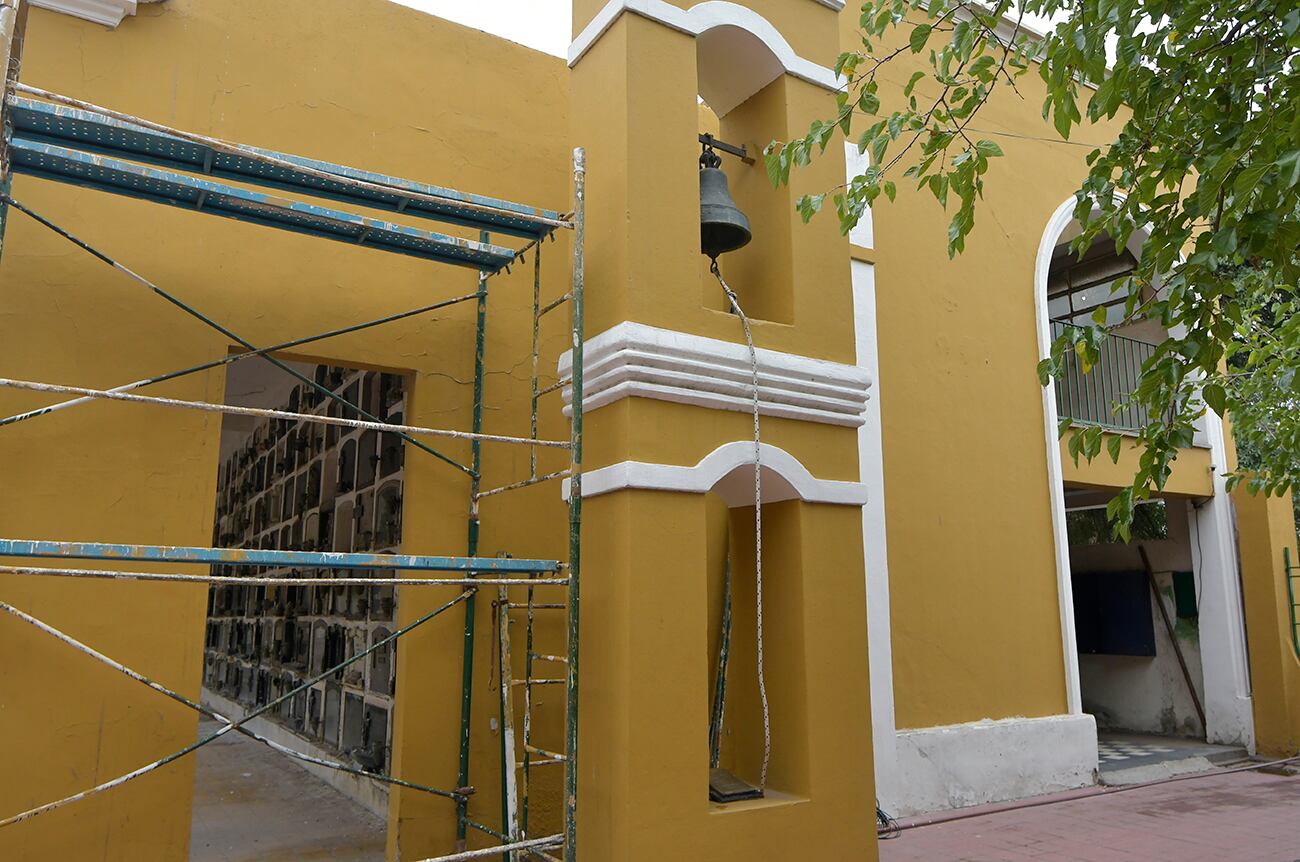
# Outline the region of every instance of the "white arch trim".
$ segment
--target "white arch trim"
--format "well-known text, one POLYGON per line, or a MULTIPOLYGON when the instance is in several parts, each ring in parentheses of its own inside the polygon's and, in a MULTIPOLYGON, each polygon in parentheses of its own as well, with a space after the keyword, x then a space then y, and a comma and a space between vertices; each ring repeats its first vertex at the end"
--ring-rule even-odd
MULTIPOLYGON (((754 445, 752 441, 733 441, 720 446, 691 467, 632 461, 627 461, 582 473, 583 498, 628 489, 659 490, 703 494, 714 490, 731 506, 754 505, 753 479, 754 445)), ((779 447, 764 443, 761 448, 763 503, 795 499, 811 502, 861 506, 867 501, 866 486, 860 482, 818 479, 795 457, 779 447)), ((566 500, 570 492, 570 482, 566 478, 561 492, 566 500)))
MULTIPOLYGON (((1063 474, 1058 436, 1058 417, 1056 405, 1056 381, 1052 380, 1042 390, 1042 401, 1051 515, 1053 528, 1068 714, 1082 714, 1080 678, 1064 495, 1063 474)), ((1047 286, 1052 254, 1062 234, 1074 220, 1075 200, 1071 198, 1060 205, 1049 220, 1041 239, 1036 261, 1033 287, 1040 360, 1050 355, 1052 339, 1047 302, 1047 286)))
MULTIPOLYGON (((1243 605, 1238 581, 1232 508, 1221 469, 1227 462, 1223 424, 1211 414, 1204 423, 1204 433, 1215 469, 1213 497, 1189 515, 1205 544, 1196 572, 1201 591, 1200 636, 1204 658, 1203 672, 1208 740, 1254 748, 1254 731, 1248 660, 1246 654, 1243 605)), ((1056 384, 1053 380, 1043 390, 1043 409, 1050 501, 1055 544, 1068 711, 1076 715, 1082 710, 1063 484, 1063 473, 1057 427, 1056 384)), ((1074 220, 1075 198, 1062 202, 1050 219, 1041 239, 1035 267, 1034 294, 1040 359, 1049 356, 1052 340, 1047 302, 1047 283, 1053 250, 1074 220)), ((1147 234, 1136 230, 1126 246, 1139 257, 1147 234)))
MULTIPOLYGON (((1081 687, 1072 591, 1072 576, 1070 564, 1062 465, 1058 433, 1059 419, 1056 404, 1056 382, 1053 378, 1042 390, 1042 400, 1051 514, 1058 584, 1058 602, 1060 612, 1068 714, 1082 714, 1081 687)), ((1033 288, 1040 360, 1049 357, 1053 339, 1047 300, 1048 280, 1053 253, 1062 236, 1075 221, 1076 200, 1072 197, 1060 204, 1049 220, 1041 238, 1036 261, 1033 288)), ((1129 251, 1140 258, 1145 234, 1136 230, 1126 243, 1129 251)))
MULTIPOLYGON (((664 0, 609 0, 571 43, 568 52, 568 66, 573 67, 581 58, 624 12, 631 12, 692 36, 697 36, 716 27, 731 26, 747 31, 762 41, 777 59, 786 72, 810 83, 832 90, 837 88, 837 80, 833 70, 800 57, 775 27, 759 14, 743 6, 724 0, 708 0, 685 10, 664 0)), ((843 6, 842 0, 817 0, 820 4, 837 11, 843 6)))

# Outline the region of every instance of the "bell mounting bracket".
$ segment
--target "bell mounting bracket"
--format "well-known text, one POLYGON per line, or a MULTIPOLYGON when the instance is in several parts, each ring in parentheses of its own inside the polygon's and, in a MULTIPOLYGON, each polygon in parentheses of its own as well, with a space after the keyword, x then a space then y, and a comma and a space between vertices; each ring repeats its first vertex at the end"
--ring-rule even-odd
POLYGON ((700 162, 702 167, 719 167, 722 159, 716 154, 715 149, 737 157, 746 165, 753 165, 756 161, 748 155, 746 146, 731 144, 720 140, 708 133, 700 133, 697 138, 702 147, 700 162))

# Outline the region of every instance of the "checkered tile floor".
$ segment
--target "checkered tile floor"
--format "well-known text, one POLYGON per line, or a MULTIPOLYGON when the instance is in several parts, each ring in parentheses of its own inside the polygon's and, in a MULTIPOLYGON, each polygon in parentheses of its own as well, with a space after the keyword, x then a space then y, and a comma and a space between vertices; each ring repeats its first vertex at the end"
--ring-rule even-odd
POLYGON ((1157 743, 1144 743, 1132 741, 1099 739, 1098 744, 1099 761, 1103 764, 1113 764, 1133 759, 1157 757, 1174 753, 1177 749, 1157 743))

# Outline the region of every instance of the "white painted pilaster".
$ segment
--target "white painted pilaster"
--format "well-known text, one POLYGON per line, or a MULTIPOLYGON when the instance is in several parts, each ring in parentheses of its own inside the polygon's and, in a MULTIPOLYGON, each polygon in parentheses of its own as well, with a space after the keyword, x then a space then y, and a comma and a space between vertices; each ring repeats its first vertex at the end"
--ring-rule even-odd
POLYGON ((899 783, 892 661, 892 648, 881 415, 881 397, 879 385, 874 265, 854 260, 851 264, 857 365, 876 383, 874 395, 867 400, 863 424, 858 431, 860 478, 867 494, 862 513, 867 606, 872 731, 876 796, 892 814, 899 800, 899 783))
POLYGON ((1214 496, 1197 507, 1189 507, 1194 572, 1200 588, 1199 630, 1208 742, 1243 746, 1253 752, 1255 744, 1249 669, 1246 650, 1243 603, 1236 550, 1234 515, 1224 476, 1227 458, 1223 422, 1212 414, 1207 414, 1205 428, 1214 464, 1214 496))

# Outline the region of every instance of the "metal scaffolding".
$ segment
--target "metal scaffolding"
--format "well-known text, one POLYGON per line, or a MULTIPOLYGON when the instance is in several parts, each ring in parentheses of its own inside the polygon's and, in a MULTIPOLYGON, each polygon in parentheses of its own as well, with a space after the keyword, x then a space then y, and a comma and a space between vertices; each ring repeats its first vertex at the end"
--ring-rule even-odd
POLYGON ((173 762, 230 732, 238 732, 297 759, 454 801, 457 845, 453 853, 423 862, 486 858, 576 860, 579 604, 583 390, 583 263, 585 163, 581 147, 573 152, 573 207, 568 215, 189 133, 17 82, 27 2, 0 0, 0 69, 7 71, 0 113, 0 251, 9 208, 25 214, 240 346, 243 352, 106 389, 0 378, 0 386, 76 397, 0 419, 0 428, 99 399, 369 429, 392 434, 470 477, 465 556, 440 556, 65 542, 40 539, 0 539, 0 557, 47 559, 50 565, 0 565, 0 574, 210 584, 460 586, 459 595, 238 719, 220 715, 3 601, 0 610, 172 699, 223 724, 216 732, 156 761, 72 795, 0 819, 0 829, 111 789, 173 762), (477 291, 388 316, 269 346, 255 345, 12 197, 11 178, 22 174, 479 271, 477 291), (435 788, 292 750, 255 732, 248 723, 327 677, 340 671, 458 605, 464 605, 458 769, 453 790, 435 788), (466 431, 390 423, 305 376, 274 354, 283 350, 385 324, 472 299, 477 304, 471 429, 466 431), (533 252, 530 436, 492 434, 484 432, 484 354, 490 279, 522 263, 533 252), (502 816, 500 829, 470 819, 470 738, 477 592, 484 587, 495 587, 500 677, 502 816), (481 500, 559 478, 568 481, 568 561, 478 556, 481 500), (342 417, 279 411, 139 395, 138 388, 254 358, 268 362, 341 407, 342 417), (564 772, 563 829, 554 835, 529 834, 529 778, 533 768, 558 765, 564 772), (570 308, 571 374, 550 386, 539 385, 540 320, 566 303, 570 308), (541 296, 541 245, 561 228, 574 231, 571 286, 549 302, 541 296), (527 446, 530 452, 528 476, 498 487, 482 489, 484 443, 527 446), (535 685, 565 687, 564 740, 542 747, 532 738, 535 685), (477 242, 286 198, 285 192, 480 230, 477 242), (65 561, 79 559, 129 563, 205 564, 251 569, 248 576, 68 568, 65 561), (539 399, 564 387, 573 392, 568 440, 538 438, 539 399), (564 655, 538 654, 534 642, 534 616, 540 611, 566 613, 566 646, 564 655), (339 578, 261 577, 257 570, 270 566, 352 570, 364 576, 390 570, 412 576, 339 578), (524 679, 512 679, 510 613, 524 612, 524 679), (467 465, 429 446, 428 438, 468 440, 471 455, 467 465), (539 474, 537 448, 568 450, 568 468, 539 474), (515 687, 523 688, 522 735, 517 745, 514 729, 515 687), (565 602, 535 602, 537 587, 565 589, 565 602), (471 829, 498 842, 484 849, 466 850, 471 829), (564 673, 535 678, 534 663, 563 666, 564 673), (493 235, 525 240, 518 249, 492 243, 493 235), (220 179, 277 191, 275 195, 226 184, 220 179))

